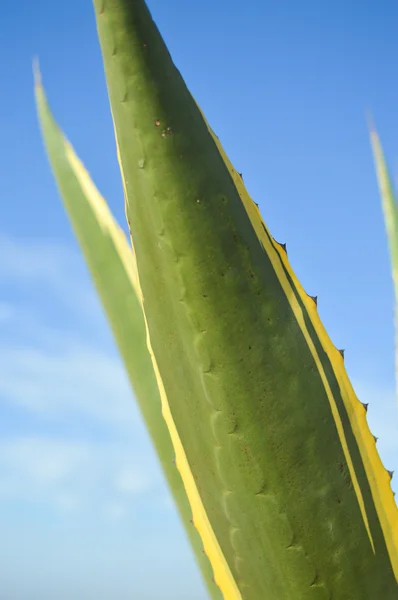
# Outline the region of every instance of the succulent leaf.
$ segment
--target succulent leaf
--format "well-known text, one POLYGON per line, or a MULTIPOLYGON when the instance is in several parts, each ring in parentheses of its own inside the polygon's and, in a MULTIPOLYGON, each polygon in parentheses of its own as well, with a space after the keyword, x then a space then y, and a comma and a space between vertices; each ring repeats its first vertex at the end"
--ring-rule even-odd
POLYGON ((398 389, 398 207, 397 200, 395 196, 394 189, 388 170, 384 155, 378 135, 373 126, 371 126, 371 139, 376 168, 381 198, 385 224, 390 252, 395 296, 396 356, 396 380, 398 389))
POLYGON ((319 318, 315 302, 303 291, 287 259, 286 253, 273 239, 245 188, 241 176, 233 168, 197 106, 175 66, 143 0, 93 0, 114 122, 131 236, 134 245, 148 333, 148 342, 161 393, 163 410, 176 453, 176 460, 192 507, 194 521, 213 566, 216 582, 227 600, 395 599, 397 595, 398 560, 398 513, 387 472, 380 459, 366 421, 366 410, 356 397, 347 376, 341 354, 331 342, 319 318))
POLYGON ((137 280, 134 255, 125 235, 113 217, 106 202, 95 186, 88 173, 53 118, 36 68, 36 99, 40 123, 47 152, 63 203, 85 258, 106 314, 146 425, 153 442, 175 501, 200 567, 210 595, 213 600, 220 600, 222 596, 213 581, 213 572, 208 559, 203 551, 203 545, 198 533, 191 523, 192 513, 180 475, 174 464, 174 450, 168 430, 161 412, 161 400, 146 341, 146 330, 137 280))

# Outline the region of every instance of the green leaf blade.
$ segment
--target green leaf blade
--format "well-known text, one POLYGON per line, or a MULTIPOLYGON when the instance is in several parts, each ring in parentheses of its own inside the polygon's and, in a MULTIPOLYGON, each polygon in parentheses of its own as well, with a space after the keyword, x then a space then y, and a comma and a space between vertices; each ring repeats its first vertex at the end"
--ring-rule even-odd
POLYGON ((175 446, 183 448, 180 465, 192 505, 203 522, 196 522, 215 569, 216 581, 228 600, 295 600, 396 598, 398 566, 398 518, 387 474, 376 451, 363 408, 351 388, 340 355, 330 341, 313 306, 296 279, 285 256, 269 234, 241 182, 213 136, 174 65, 144 3, 140 0, 93 0, 126 191, 126 199, 150 339, 164 389, 175 446))
POLYGON ((378 180, 385 225, 390 253, 395 296, 395 316, 396 338, 396 384, 398 389, 398 207, 397 200, 395 196, 394 189, 388 170, 384 155, 378 135, 375 129, 371 126, 371 140, 378 180))
POLYGON ((63 135, 52 115, 36 69, 36 100, 40 124, 48 156, 64 206, 88 266, 107 317, 142 414, 192 546, 212 600, 220 600, 222 596, 212 580, 213 574, 211 566, 203 551, 203 545, 197 532, 191 523, 192 513, 181 478, 174 464, 174 449, 163 417, 159 392, 146 342, 146 328, 140 299, 137 293, 134 255, 124 234, 115 221, 105 201, 98 192, 84 167, 63 135))

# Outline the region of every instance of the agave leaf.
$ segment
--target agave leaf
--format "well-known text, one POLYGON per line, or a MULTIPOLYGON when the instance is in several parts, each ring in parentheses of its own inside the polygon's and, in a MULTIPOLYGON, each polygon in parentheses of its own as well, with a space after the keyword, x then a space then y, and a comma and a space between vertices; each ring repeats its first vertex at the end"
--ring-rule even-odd
POLYGON ((398 554, 398 513, 390 485, 390 477, 381 462, 367 424, 365 408, 356 397, 347 376, 341 355, 331 342, 318 317, 316 305, 299 284, 282 247, 273 240, 258 211, 197 106, 175 66, 143 0, 93 0, 114 122, 131 236, 135 250, 151 354, 161 394, 163 410, 176 453, 176 459, 191 505, 195 522, 215 571, 215 579, 227 600, 368 600, 397 598, 398 554))
POLYGON ((396 325, 396 378, 398 387, 398 206, 393 187, 390 177, 378 134, 372 125, 371 128, 371 139, 376 168, 386 228, 391 259, 393 280, 394 284, 396 313, 395 315, 396 325))
POLYGON ((38 74, 36 80, 36 101, 43 136, 51 166, 67 213, 82 250, 112 330, 142 414, 160 460, 168 483, 186 529, 211 597, 215 600, 220 600, 221 594, 212 579, 213 575, 212 568, 203 550, 203 545, 197 532, 191 523, 192 513, 180 475, 174 464, 174 451, 169 432, 161 412, 160 396, 146 342, 146 330, 137 280, 134 254, 123 232, 114 219, 105 200, 100 194, 83 165, 57 125, 50 111, 38 74))

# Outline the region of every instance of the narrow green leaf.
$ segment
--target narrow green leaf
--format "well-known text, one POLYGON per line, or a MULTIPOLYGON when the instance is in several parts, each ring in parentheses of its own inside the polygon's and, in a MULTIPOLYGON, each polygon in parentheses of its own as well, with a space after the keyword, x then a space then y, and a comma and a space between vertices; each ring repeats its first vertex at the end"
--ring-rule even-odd
POLYGON ((213 600, 220 600, 221 594, 212 580, 213 573, 209 562, 203 551, 203 545, 197 532, 191 523, 192 514, 180 475, 174 464, 174 452, 169 433, 162 415, 160 397, 146 341, 146 329, 140 299, 136 292, 136 275, 134 255, 124 234, 115 221, 106 203, 97 190, 89 175, 58 127, 50 111, 40 79, 36 76, 36 99, 40 123, 48 155, 65 208, 84 255, 111 327, 147 428, 153 441, 165 475, 185 526, 210 594, 213 600))
POLYGON ((344 368, 343 357, 331 342, 320 321, 314 301, 307 296, 291 268, 284 249, 273 240, 242 183, 207 124, 175 66, 143 0, 93 0, 126 194, 126 208, 136 255, 150 344, 165 415, 196 524, 215 572, 215 579, 227 600, 368 600, 397 598, 398 556, 398 514, 388 475, 381 462, 366 421, 366 410, 356 397, 344 368))
POLYGON ((395 295, 396 346, 396 381, 398 387, 398 206, 393 187, 378 135, 375 129, 371 126, 371 139, 376 168, 384 216, 385 224, 390 252, 395 295))

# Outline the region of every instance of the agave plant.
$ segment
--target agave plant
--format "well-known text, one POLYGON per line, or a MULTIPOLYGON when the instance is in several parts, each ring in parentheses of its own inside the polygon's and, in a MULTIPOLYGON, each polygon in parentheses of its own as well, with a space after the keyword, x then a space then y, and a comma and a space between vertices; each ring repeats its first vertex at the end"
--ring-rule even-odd
POLYGON ((333 345, 319 318, 315 299, 307 295, 291 268, 284 247, 273 239, 259 212, 178 72, 143 0, 93 0, 113 119, 131 241, 134 251, 130 249, 107 206, 51 116, 39 78, 36 85, 37 103, 47 150, 61 194, 97 286, 144 417, 213 598, 237 600, 394 600, 398 592, 398 511, 391 488, 391 475, 383 466, 366 419, 366 407, 356 397, 345 370, 343 354, 333 345))

